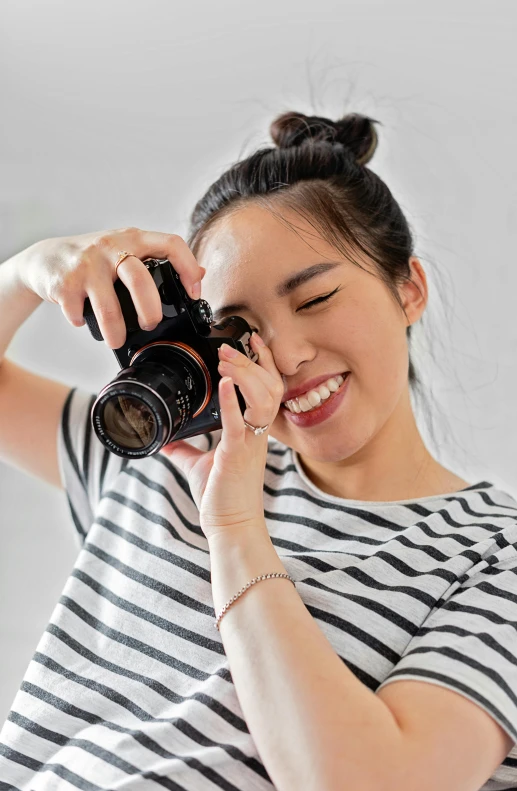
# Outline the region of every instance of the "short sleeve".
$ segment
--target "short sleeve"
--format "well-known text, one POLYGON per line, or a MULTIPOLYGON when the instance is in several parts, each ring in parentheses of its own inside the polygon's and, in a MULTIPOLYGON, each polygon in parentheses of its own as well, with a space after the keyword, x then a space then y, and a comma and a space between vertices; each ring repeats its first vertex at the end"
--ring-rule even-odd
POLYGON ((83 542, 93 521, 96 509, 103 492, 120 472, 126 460, 107 450, 92 430, 90 415, 96 395, 74 388, 70 392, 63 406, 58 436, 58 457, 62 483, 68 499, 71 515, 79 537, 83 542))
POLYGON ((426 681, 455 691, 481 706, 517 743, 517 525, 499 531, 490 542, 482 560, 454 583, 430 614, 408 645, 401 658, 376 691, 397 680, 408 679, 426 681))

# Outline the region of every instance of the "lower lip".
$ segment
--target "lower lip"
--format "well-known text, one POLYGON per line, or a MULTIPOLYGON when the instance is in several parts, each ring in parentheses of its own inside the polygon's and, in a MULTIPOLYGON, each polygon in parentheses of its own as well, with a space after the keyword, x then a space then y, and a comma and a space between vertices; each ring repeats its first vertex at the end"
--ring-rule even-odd
POLYGON ((310 427, 318 424, 329 418, 337 409, 341 403, 347 391, 350 376, 350 372, 347 372, 344 381, 334 393, 319 406, 307 412, 294 413, 289 411, 287 407, 282 407, 283 413, 286 419, 299 427, 310 427))

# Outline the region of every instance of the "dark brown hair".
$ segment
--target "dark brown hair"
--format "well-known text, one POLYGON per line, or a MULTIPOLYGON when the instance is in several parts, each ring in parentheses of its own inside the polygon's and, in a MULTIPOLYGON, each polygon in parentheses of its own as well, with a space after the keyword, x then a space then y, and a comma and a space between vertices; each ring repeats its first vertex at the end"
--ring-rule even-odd
MULTIPOLYGON (((295 226, 282 215, 281 208, 287 208, 311 224, 319 234, 356 265, 362 266, 353 256, 353 251, 360 251, 374 262, 374 271, 384 282, 399 306, 403 309, 397 287, 410 278, 409 258, 414 254, 414 239, 408 223, 399 205, 383 180, 366 166, 376 150, 378 138, 375 126, 380 121, 353 113, 336 121, 295 112, 287 112, 275 119, 269 130, 276 147, 263 148, 233 165, 216 180, 196 205, 191 216, 187 243, 196 256, 203 238, 216 221, 250 201, 259 202, 295 231, 295 226)), ((414 393, 421 396, 422 385, 409 352, 408 382, 414 393)), ((412 326, 408 326, 406 332, 410 343, 412 326)))

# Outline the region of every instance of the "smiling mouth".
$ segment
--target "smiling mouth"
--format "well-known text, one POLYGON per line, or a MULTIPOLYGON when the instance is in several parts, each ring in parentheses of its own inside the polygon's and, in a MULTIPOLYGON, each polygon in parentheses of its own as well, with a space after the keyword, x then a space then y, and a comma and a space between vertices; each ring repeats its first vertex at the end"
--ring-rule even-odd
POLYGON ((347 376, 351 372, 347 371, 340 375, 331 377, 316 388, 310 390, 300 396, 283 403, 282 407, 294 414, 298 414, 312 411, 316 409, 328 400, 339 388, 347 376))

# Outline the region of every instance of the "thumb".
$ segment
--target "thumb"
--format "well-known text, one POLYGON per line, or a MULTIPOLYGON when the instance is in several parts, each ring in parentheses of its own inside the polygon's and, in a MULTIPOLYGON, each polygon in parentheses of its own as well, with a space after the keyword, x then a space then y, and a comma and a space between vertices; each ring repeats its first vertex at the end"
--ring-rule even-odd
POLYGON ((187 477, 198 459, 206 453, 192 446, 183 440, 176 440, 162 447, 160 451, 176 465, 183 473, 187 477))

